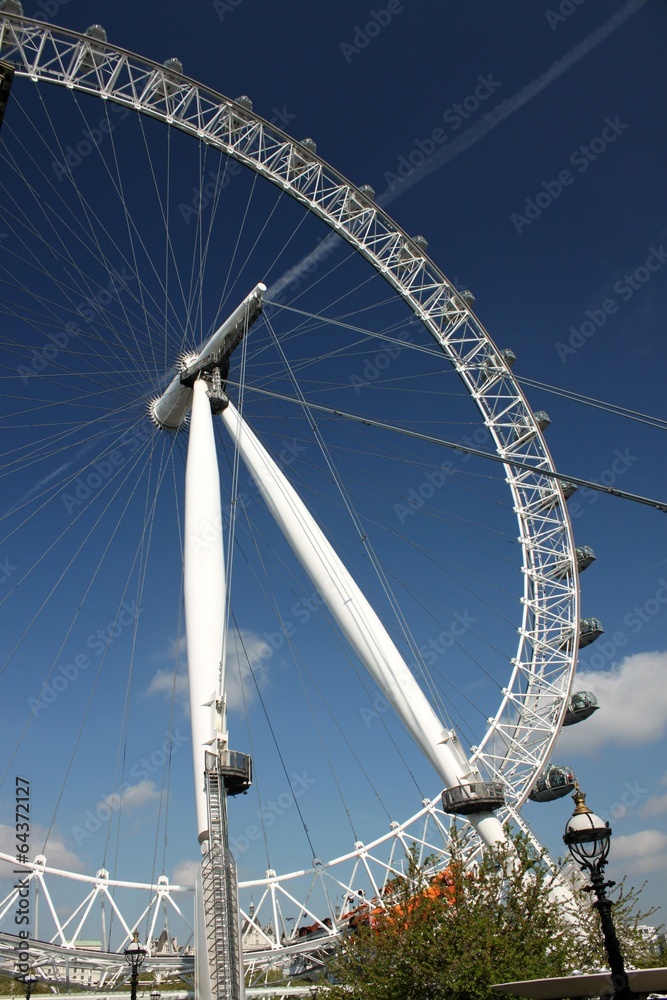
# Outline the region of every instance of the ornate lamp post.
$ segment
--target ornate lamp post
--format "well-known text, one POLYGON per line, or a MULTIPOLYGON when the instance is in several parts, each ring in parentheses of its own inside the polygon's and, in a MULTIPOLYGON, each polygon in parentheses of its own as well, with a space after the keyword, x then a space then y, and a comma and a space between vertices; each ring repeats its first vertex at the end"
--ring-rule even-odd
POLYGON ((592 884, 584 888, 586 892, 594 891, 597 898, 594 904, 600 915, 602 931, 611 971, 614 990, 614 1000, 636 1000, 636 994, 631 990, 612 916, 612 901, 607 898, 606 889, 614 885, 615 881, 604 881, 603 870, 607 862, 612 831, 608 822, 604 822, 585 805, 585 794, 577 787, 573 795, 575 809, 566 827, 563 839, 573 857, 583 870, 587 870, 592 884))
POLYGON ((124 951, 125 957, 131 968, 131 1000, 137 1000, 137 995, 138 973, 146 955, 146 949, 139 943, 137 930, 135 930, 133 940, 124 951))

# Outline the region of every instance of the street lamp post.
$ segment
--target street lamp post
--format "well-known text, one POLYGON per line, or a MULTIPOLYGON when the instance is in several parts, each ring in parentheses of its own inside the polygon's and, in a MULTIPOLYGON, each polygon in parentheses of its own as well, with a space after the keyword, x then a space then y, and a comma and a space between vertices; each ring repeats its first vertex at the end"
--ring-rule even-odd
POLYGON ((30 974, 23 976, 17 976, 16 979, 24 986, 25 992, 26 1000, 30 1000, 33 988, 39 980, 38 976, 30 974))
POLYGON ((131 968, 131 1000, 137 1000, 137 989, 139 969, 146 955, 146 949, 140 945, 138 938, 138 932, 135 930, 133 940, 124 951, 125 957, 131 968))
POLYGON ((573 795, 575 809, 566 827, 563 839, 574 859, 579 863, 582 870, 587 870, 592 884, 584 889, 588 892, 595 891, 596 901, 593 905, 599 911, 604 942, 610 965, 614 990, 614 1000, 636 1000, 636 994, 631 990, 612 915, 612 901, 606 896, 606 889, 615 885, 615 881, 605 881, 603 871, 607 862, 612 831, 608 822, 604 822, 585 805, 585 794, 577 787, 573 795))

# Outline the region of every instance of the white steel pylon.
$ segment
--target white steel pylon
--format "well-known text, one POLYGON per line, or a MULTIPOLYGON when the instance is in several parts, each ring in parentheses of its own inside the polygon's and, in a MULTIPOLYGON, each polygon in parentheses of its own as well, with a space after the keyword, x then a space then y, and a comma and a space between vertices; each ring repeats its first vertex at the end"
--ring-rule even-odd
POLYGON ((195 984, 197 1000, 242 1000, 244 993, 243 968, 240 944, 236 867, 228 845, 227 790, 233 794, 248 787, 250 776, 250 761, 244 754, 229 754, 225 715, 225 580, 219 474, 209 396, 205 380, 199 377, 192 388, 192 411, 186 471, 185 506, 185 616, 198 836, 203 854, 196 885, 195 916, 196 955, 195 984))
POLYGON ((225 584, 219 473, 206 381, 200 379, 195 383, 192 394, 192 408, 185 481, 184 588, 188 672, 195 786, 197 829, 200 843, 208 840, 208 819, 204 777, 206 749, 216 752, 218 741, 225 741, 223 710, 219 695, 224 692, 223 663, 225 584))
POLYGON ((227 796, 248 790, 252 769, 249 756, 229 751, 225 706, 226 586, 219 472, 211 412, 220 408, 203 374, 212 371, 215 383, 228 366, 229 356, 260 312, 264 286, 259 284, 209 339, 198 354, 188 357, 162 396, 151 404, 151 416, 162 429, 178 430, 191 410, 185 483, 184 597, 197 830, 203 858, 196 885, 195 920, 196 956, 195 976, 197 1000, 244 1000, 244 980, 240 941, 236 867, 228 843, 227 796))
MULTIPOLYGON (((229 402, 221 413, 221 417, 270 512, 352 647, 447 788, 473 789, 483 782, 480 774, 468 761, 454 731, 445 727, 437 716, 381 621, 303 502, 236 408, 229 402)), ((490 846, 506 840, 503 827, 493 810, 477 808, 472 793, 468 800, 470 820, 484 843, 490 846)))
POLYGON ((246 422, 221 389, 228 372, 230 356, 260 312, 264 286, 259 285, 195 356, 191 356, 162 396, 150 407, 155 421, 164 428, 178 429, 191 409, 186 479, 185 526, 185 606, 198 835, 203 857, 196 897, 197 996, 203 1000, 239 1000, 243 995, 243 973, 239 944, 235 865, 228 846, 226 798, 250 785, 250 760, 244 755, 229 752, 225 707, 225 620, 226 592, 219 474, 211 410, 219 414, 234 444, 253 477, 271 513, 360 660, 381 689, 448 790, 458 790, 467 815, 483 842, 490 846, 506 840, 504 829, 487 797, 477 792, 485 783, 463 751, 455 732, 442 724, 380 620, 305 505, 246 422))

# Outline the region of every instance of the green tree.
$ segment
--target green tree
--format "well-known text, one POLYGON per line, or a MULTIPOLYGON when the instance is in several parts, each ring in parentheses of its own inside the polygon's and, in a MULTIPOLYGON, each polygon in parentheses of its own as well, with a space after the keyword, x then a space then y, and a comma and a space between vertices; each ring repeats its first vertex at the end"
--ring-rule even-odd
MULTIPOLYGON (((358 920, 358 926, 343 939, 329 970, 331 985, 320 989, 324 1000, 499 1000, 489 987, 494 983, 566 975, 575 969, 600 967, 605 962, 595 914, 585 893, 576 892, 576 904, 572 907, 554 894, 555 878, 545 860, 537 855, 527 840, 520 835, 511 846, 501 846, 486 853, 475 872, 465 872, 455 840, 449 869, 434 879, 427 868, 419 866, 414 855, 408 859, 407 877, 388 887, 387 909, 358 920)), ((624 913, 636 897, 625 893, 624 913)))
MULTIPOLYGON (((639 925, 652 917, 657 908, 644 911, 640 909, 640 896, 645 884, 638 889, 629 885, 625 876, 608 895, 613 902, 613 920, 627 969, 655 967, 661 963, 656 961, 656 947, 654 942, 645 938, 639 929, 639 925)), ((587 970, 597 968, 608 968, 608 963, 599 915, 594 905, 595 897, 592 891, 589 895, 578 877, 573 884, 576 904, 573 914, 579 929, 580 950, 581 956, 578 967, 587 970)))

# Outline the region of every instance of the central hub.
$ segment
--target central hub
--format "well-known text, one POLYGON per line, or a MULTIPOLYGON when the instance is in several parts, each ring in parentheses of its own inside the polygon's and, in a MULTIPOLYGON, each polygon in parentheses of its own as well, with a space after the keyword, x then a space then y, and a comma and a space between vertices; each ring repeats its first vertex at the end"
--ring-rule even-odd
MULTIPOLYGON (((150 414, 157 426, 165 430, 179 430, 185 422, 192 403, 192 387, 199 376, 219 370, 220 392, 222 392, 222 384, 228 375, 230 358, 263 310, 263 295, 267 287, 260 282, 256 287, 209 339, 194 358, 190 355, 190 363, 174 377, 161 396, 150 403, 150 414)), ((223 406, 213 412, 220 412, 223 406)))

